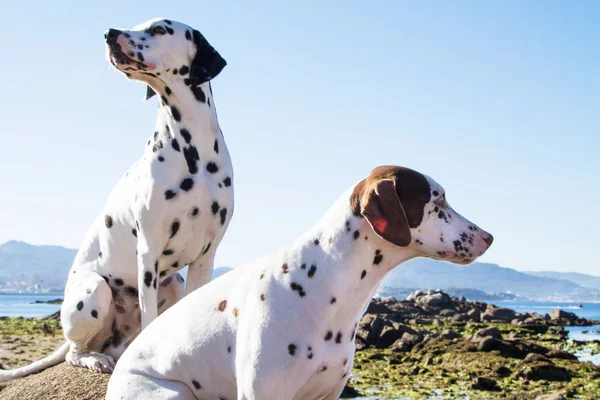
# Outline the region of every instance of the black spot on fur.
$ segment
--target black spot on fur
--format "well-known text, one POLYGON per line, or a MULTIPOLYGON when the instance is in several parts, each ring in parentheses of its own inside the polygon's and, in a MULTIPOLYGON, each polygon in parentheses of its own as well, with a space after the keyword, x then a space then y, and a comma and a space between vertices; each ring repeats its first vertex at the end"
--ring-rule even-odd
POLYGON ((92 317, 97 319, 98 318, 98 314, 97 309, 96 311, 95 309, 91 311, 91 315, 92 317))
POLYGON ((185 142, 189 144, 191 141, 191 135, 187 129, 183 128, 180 131, 181 134, 185 141, 185 142))
MULTIPOLYGON (((196 390, 200 390, 202 387, 199 382, 195 381, 197 380, 192 380, 192 383, 194 387, 196 390)), ((188 33, 190 32, 186 32, 186 36, 187 34, 188 33)))
POLYGON ((219 150, 218 139, 215 138, 214 146, 213 146, 215 153, 219 154, 219 150))
POLYGON ((137 231, 134 227, 132 230, 132 234, 136 237, 137 237, 137 231))
POLYGON ((172 190, 169 190, 165 191, 165 199, 168 200, 175 198, 177 195, 177 193, 172 190))
POLYGON ((319 239, 315 239, 314 241, 314 245, 317 245, 318 246, 320 242, 319 239))
POLYGON ((333 336, 333 333, 330 329, 326 334, 324 338, 325 341, 327 341, 331 340, 333 336))
POLYGON ((361 274, 361 279, 364 279, 367 273, 366 270, 363 270, 361 274))
POLYGON ((171 142, 172 148, 177 151, 181 151, 179 144, 176 138, 173 138, 171 142))
POLYGON ((107 215, 105 217, 105 225, 109 230, 113 225, 113 220, 111 216, 107 215))
POLYGON ((116 278, 113 280, 115 285, 118 286, 122 286, 124 284, 123 280, 119 278, 116 278))
POLYGON ((211 210, 213 215, 216 215, 218 212, 220 208, 218 202, 214 201, 211 206, 211 210))
POLYGON ((199 213, 199 208, 195 206, 191 208, 189 213, 191 217, 196 217, 199 213))
POLYGON ((172 93, 172 89, 171 91, 170 87, 166 86, 165 88, 165 92, 167 95, 171 95, 172 93))
POLYGON ((174 251, 170 249, 167 249, 163 250, 162 254, 166 256, 168 256, 174 254, 174 251))
POLYGON ((160 141, 155 142, 152 149, 154 153, 155 152, 156 152, 162 148, 163 148, 163 145, 162 141, 158 140, 160 141))
POLYGON ((166 301, 166 299, 161 299, 158 304, 158 308, 160 309, 161 308, 165 305, 166 301))
POLYGON ((82 310, 84 305, 83 301, 79 301, 76 307, 77 307, 77 310, 80 311, 82 310))
POLYGON ((198 165, 199 155, 197 150, 196 147, 192 146, 187 146, 189 147, 185 147, 183 151, 190 174, 196 174, 198 171, 198 165))
POLYGON ((294 344, 289 344, 288 347, 288 351, 291 356, 294 356, 296 352, 297 346, 294 344))
POLYGON ((290 285, 291 290, 297 292, 300 297, 304 297, 306 294, 302 286, 294 282, 293 281, 290 285))
POLYGON ((137 55, 140 61, 143 62, 144 62, 144 58, 142 53, 140 52, 138 52, 137 55))
POLYGON ((340 331, 338 331, 337 335, 336 333, 335 343, 340 344, 342 339, 342 332, 340 331))
POLYGON ((105 276, 102 276, 102 278, 107 282, 105 283, 109 283, 109 278, 105 276))
POLYGON ((381 250, 376 250, 375 256, 373 262, 373 264, 378 265, 382 261, 383 257, 383 256, 380 251, 381 250))
POLYGON ((173 35, 174 34, 174 30, 173 29, 169 27, 165 27, 166 31, 171 35, 173 35))
POLYGON ((219 213, 220 215, 220 222, 223 227, 226 221, 227 212, 227 208, 222 208, 219 213))
POLYGON ((138 290, 134 287, 130 286, 126 286, 124 289, 124 293, 125 295, 133 298, 137 298, 138 296, 138 290))
POLYGON ((99 252, 99 258, 103 258, 103 253, 101 252, 99 252))
POLYGON ((122 341, 122 334, 117 330, 113 331, 112 344, 115 347, 121 346, 120 345, 122 341))
POLYGON ((144 277, 144 284, 148 287, 150 287, 152 283, 153 275, 150 271, 146 271, 144 277))
POLYGON ((210 173, 214 173, 218 172, 219 169, 216 163, 212 162, 208 162, 206 166, 207 171, 210 173))
POLYGON ((337 300, 336 297, 332 297, 330 301, 330 305, 331 303, 332 305, 336 303, 337 300))
POLYGON ((191 178, 186 178, 181 182, 180 187, 181 189, 185 191, 188 191, 192 189, 194 185, 194 180, 191 178))
POLYGON ((175 121, 180 122, 181 120, 181 115, 179 111, 175 106, 171 106, 171 111, 172 115, 175 120, 175 121))
POLYGON ((200 86, 191 86, 191 90, 193 94, 197 101, 204 103, 206 102, 206 96, 204 92, 200 86))
POLYGON ((230 177, 226 177, 223 181, 223 183, 225 186, 226 187, 230 187, 231 185, 231 179, 230 177))
POLYGON ((177 267, 178 269, 178 262, 176 262, 172 264, 171 267, 176 269, 177 267))
POLYGON ((361 233, 357 230, 355 231, 354 231, 353 235, 353 239, 356 240, 359 238, 360 234, 361 233))
POLYGON ((187 30, 185 34, 185 38, 189 41, 193 40, 191 38, 191 34, 189 30, 187 30))
POLYGON ((189 72, 189 67, 185 65, 181 67, 179 71, 180 75, 187 75, 189 72))
POLYGON ((161 271, 159 275, 160 278, 162 278, 166 275, 167 271, 165 270, 166 271, 161 271))
POLYGON ((227 348, 227 352, 230 353, 231 353, 231 346, 228 346, 227 348))
POLYGON ((316 272, 317 267, 315 266, 317 265, 311 265, 311 266, 307 274, 309 278, 312 278, 316 272))
POLYGON ((180 227, 180 223, 179 220, 174 220, 172 224, 171 225, 170 234, 170 238, 173 238, 177 233, 180 227))

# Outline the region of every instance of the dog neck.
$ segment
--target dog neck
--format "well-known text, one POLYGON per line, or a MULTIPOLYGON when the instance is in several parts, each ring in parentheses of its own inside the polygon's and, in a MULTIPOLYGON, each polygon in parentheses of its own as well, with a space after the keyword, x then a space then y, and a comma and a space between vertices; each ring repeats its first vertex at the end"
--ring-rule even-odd
MULTIPOLYGON (((159 107, 155 131, 156 135, 167 138, 171 143, 165 145, 172 145, 177 151, 177 148, 193 147, 198 153, 200 160, 221 159, 219 167, 230 169, 229 155, 220 129, 210 83, 206 82, 193 89, 182 82, 178 82, 166 80, 166 86, 155 89, 159 100, 159 107)), ((199 163, 198 168, 202 168, 199 163)))
POLYGON ((315 315, 317 325, 329 324, 326 329, 351 328, 362 317, 375 291, 387 273, 399 264, 417 256, 417 252, 408 247, 404 248, 392 244, 377 236, 364 217, 353 215, 350 204, 351 189, 339 198, 320 220, 305 234, 292 245, 293 251, 301 254, 307 265, 306 270, 310 270, 313 261, 316 267, 314 276, 316 287, 310 286, 329 297, 318 300, 325 303, 319 307, 323 314, 315 315), (314 260, 308 258, 313 254, 318 253, 314 260))

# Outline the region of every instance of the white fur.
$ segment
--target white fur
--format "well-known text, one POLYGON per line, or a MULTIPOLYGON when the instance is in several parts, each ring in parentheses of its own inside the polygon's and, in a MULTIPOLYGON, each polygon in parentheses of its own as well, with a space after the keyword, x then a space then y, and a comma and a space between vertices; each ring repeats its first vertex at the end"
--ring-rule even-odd
POLYGON ((163 315, 137 338, 120 360, 109 383, 107 399, 196 399, 258 400, 269 399, 286 400, 337 399, 351 371, 355 349, 354 340, 355 330, 376 288, 387 273, 400 263, 418 256, 438 257, 437 251, 452 260, 473 259, 488 249, 484 239, 492 237, 456 213, 442 200, 442 188, 427 177, 431 190, 439 192, 425 206, 423 220, 419 226, 411 229, 412 243, 406 247, 398 247, 377 236, 365 219, 354 215, 350 206, 351 190, 343 194, 315 226, 293 243, 267 257, 239 267, 192 293, 163 315), (470 257, 456 255, 452 243, 463 232, 475 232, 470 257), (452 215, 448 222, 429 210, 437 206, 452 215), (448 240, 443 243, 439 238, 442 233, 448 240))

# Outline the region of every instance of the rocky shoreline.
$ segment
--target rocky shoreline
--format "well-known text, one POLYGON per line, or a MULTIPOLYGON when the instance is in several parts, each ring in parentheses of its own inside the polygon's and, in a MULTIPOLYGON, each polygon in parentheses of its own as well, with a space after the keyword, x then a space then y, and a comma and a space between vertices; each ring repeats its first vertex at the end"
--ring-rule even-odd
MULTIPOLYGON (((568 312, 554 310, 548 314, 522 313, 477 301, 472 302, 437 291, 416 291, 405 300, 373 299, 358 327, 356 337, 357 352, 351 378, 343 396, 353 398, 368 397, 372 399, 418 398, 471 399, 542 399, 546 395, 555 395, 547 398, 600 399, 600 367, 577 359, 575 352, 585 349, 600 354, 600 341, 583 342, 567 340, 568 332, 562 327, 600 325, 599 321, 586 320, 568 312)), ((38 374, 9 383, 0 393, 2 399, 103 399, 108 376, 77 368, 77 379, 70 379, 74 368, 63 363, 38 374), (77 397, 75 393, 86 395, 77 397)), ((0 360, 2 368, 14 368, 40 358, 58 347, 63 340, 57 313, 46 319, 0 318, 0 360)))

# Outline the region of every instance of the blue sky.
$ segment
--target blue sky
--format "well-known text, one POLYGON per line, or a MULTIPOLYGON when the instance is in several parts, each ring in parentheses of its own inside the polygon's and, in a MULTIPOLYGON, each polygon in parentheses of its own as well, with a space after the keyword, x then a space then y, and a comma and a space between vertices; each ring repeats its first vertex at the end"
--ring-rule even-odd
POLYGON ((379 164, 401 164, 430 175, 446 188, 451 206, 495 235, 495 244, 481 260, 524 270, 548 269, 600 274, 598 205, 600 196, 600 40, 600 4, 594 1, 419 2, 382 1, 378 2, 246 2, 242 5, 225 2, 147 0, 142 2, 14 2, 3 7, 0 72, 1 150, 0 242, 15 239, 77 248, 115 183, 141 154, 155 124, 156 99, 143 103, 144 87, 111 70, 104 56, 103 31, 110 27, 130 27, 154 17, 166 17, 186 23, 200 30, 230 64, 212 83, 219 118, 235 167, 236 211, 217 255, 216 265, 234 265, 269 253, 306 231, 341 193, 379 164))

